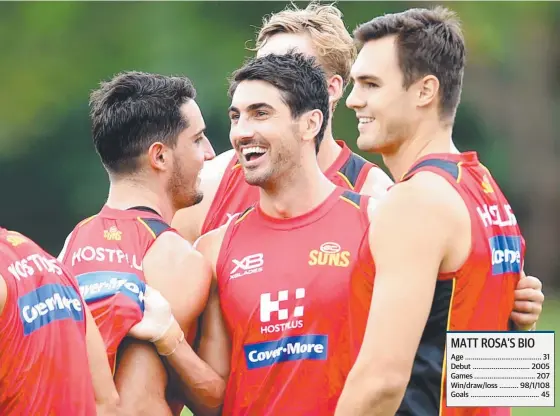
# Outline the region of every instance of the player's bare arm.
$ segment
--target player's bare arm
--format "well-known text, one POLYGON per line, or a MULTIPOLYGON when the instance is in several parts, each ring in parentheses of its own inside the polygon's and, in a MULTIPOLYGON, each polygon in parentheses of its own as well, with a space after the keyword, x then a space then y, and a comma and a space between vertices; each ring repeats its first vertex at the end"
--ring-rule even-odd
POLYGON ((438 272, 446 268, 457 270, 468 255, 470 243, 470 221, 467 209, 460 197, 444 179, 431 174, 420 173, 412 179, 393 188, 371 213, 370 245, 376 268, 375 285, 363 343, 356 362, 349 375, 337 407, 336 415, 394 415, 402 401, 411 373, 414 359, 432 304, 438 272), (468 239, 464 243, 463 258, 454 258, 448 254, 450 243, 460 233, 467 234, 468 239), (463 225, 455 218, 462 215, 469 227, 463 225))
POLYGON ((213 278, 208 302, 202 316, 201 335, 201 339, 198 353, 203 360, 211 365, 214 370, 227 381, 230 369, 231 343, 221 311, 216 276, 216 265, 224 235, 228 225, 227 224, 202 236, 197 242, 196 247, 211 263, 213 278))
POLYGON ((205 161, 204 166, 200 174, 201 181, 200 188, 204 195, 203 200, 198 204, 179 210, 175 215, 172 221, 171 226, 177 230, 187 241, 194 243, 198 237, 200 237, 202 228, 207 214, 213 201, 224 173, 227 167, 235 153, 233 149, 220 154, 213 159, 205 161))
MULTIPOLYGON (((191 408, 199 414, 211 413, 221 405, 225 385, 222 379, 205 363, 196 355, 184 337, 200 314, 206 303, 211 279, 210 267, 200 253, 196 252, 189 243, 175 233, 168 232, 161 235, 144 257, 143 267, 147 282, 152 287, 161 293, 171 306, 171 311, 177 322, 173 321, 170 330, 166 332, 165 337, 154 341, 157 351, 175 371, 179 377, 180 389, 191 408)), ((147 386, 136 379, 130 381, 130 388, 140 391, 147 386)), ((150 368, 144 370, 147 381, 151 378, 150 368)), ((160 362, 150 360, 150 364, 162 366, 160 362)))
POLYGON ((377 167, 373 167, 368 173, 367 177, 361 189, 360 193, 366 195, 376 198, 380 198, 386 194, 389 187, 394 183, 391 179, 381 168, 377 167))
POLYGON ((117 415, 119 398, 113 379, 106 352, 104 343, 98 328, 89 310, 89 308, 85 307, 86 327, 86 342, 89 366, 93 384, 95 396, 97 415, 102 416, 117 415))

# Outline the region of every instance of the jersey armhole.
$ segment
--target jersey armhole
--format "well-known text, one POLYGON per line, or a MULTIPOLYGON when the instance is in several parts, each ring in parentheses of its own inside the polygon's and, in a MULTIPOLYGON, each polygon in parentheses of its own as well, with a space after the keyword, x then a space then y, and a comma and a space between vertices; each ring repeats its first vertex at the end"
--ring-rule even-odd
POLYGON ((368 162, 362 168, 357 178, 355 183, 354 188, 356 192, 361 192, 362 188, 365 183, 367 179, 369 174, 373 168, 378 166, 368 162))

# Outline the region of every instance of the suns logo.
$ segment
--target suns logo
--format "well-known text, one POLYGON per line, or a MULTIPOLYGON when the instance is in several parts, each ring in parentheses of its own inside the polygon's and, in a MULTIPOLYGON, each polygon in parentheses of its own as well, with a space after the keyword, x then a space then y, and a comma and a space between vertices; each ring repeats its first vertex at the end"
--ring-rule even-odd
POLYGON ((14 247, 16 247, 25 242, 26 240, 26 238, 21 235, 15 233, 13 234, 11 233, 6 236, 6 240, 14 247))
POLYGON ((119 229, 115 226, 111 226, 108 230, 104 230, 104 237, 106 240, 113 241, 120 241, 122 237, 122 232, 118 230, 119 229))
POLYGON ((342 250, 340 244, 333 242, 326 242, 321 245, 319 250, 314 249, 310 251, 308 264, 311 266, 323 266, 344 267, 348 267, 350 263, 350 251, 342 250))

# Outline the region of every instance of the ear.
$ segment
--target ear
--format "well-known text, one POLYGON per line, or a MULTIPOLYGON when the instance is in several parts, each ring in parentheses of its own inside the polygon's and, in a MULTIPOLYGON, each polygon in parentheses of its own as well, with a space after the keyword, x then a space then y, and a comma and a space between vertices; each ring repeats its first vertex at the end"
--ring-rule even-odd
POLYGON ((301 116, 302 121, 301 126, 302 139, 305 141, 314 141, 321 128, 324 118, 324 117, 321 111, 317 109, 308 112, 301 116))
POLYGON ((343 94, 344 90, 344 81, 340 75, 334 75, 328 79, 328 83, 329 103, 332 105, 340 100, 343 94))
POLYGON ((418 107, 424 107, 429 105, 436 101, 439 93, 439 89, 440 85, 438 78, 433 75, 426 75, 416 83, 415 90, 418 107))
POLYGON ((148 152, 148 158, 150 167, 155 170, 160 171, 164 171, 169 169, 172 162, 171 159, 171 153, 169 152, 169 148, 160 142, 155 142, 149 147, 148 152))

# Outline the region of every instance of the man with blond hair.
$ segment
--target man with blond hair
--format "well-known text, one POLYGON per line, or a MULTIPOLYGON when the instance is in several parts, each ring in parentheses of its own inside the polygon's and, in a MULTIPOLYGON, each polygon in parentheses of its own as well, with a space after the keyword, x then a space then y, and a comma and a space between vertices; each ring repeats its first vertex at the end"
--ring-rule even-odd
MULTIPOLYGON (((336 185, 361 193, 376 197, 381 196, 393 182, 382 169, 351 151, 343 141, 334 139, 332 129, 332 118, 333 112, 344 91, 356 53, 353 41, 342 20, 342 13, 335 6, 312 3, 304 9, 300 9, 293 5, 280 12, 265 18, 257 37, 255 50, 258 56, 271 53, 283 54, 292 48, 316 58, 327 76, 330 112, 324 138, 319 148, 317 157, 319 166, 326 176, 336 185)), ((202 235, 226 223, 233 215, 242 211, 256 202, 259 196, 258 187, 249 185, 246 181, 237 156, 233 148, 206 162, 201 174, 201 188, 204 194, 204 199, 200 204, 180 210, 175 216, 172 225, 187 239, 193 242, 202 235)), ((249 161, 268 157, 266 148, 259 148, 242 156, 249 161)), ((261 111, 255 111, 251 116, 258 120, 268 117, 261 111)))

